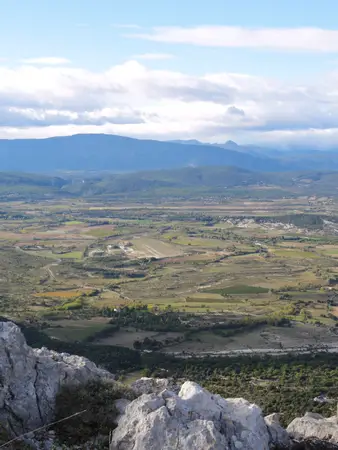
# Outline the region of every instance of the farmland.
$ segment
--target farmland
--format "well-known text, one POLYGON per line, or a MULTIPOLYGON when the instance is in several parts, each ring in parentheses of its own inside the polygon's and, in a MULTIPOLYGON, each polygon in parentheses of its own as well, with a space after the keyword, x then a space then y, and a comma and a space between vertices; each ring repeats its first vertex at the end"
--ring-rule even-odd
POLYGON ((0 205, 4 219, 0 221, 0 242, 1 314, 19 321, 27 319, 42 324, 48 336, 66 341, 81 341, 90 339, 98 345, 120 345, 132 348, 136 342, 156 342, 164 352, 218 352, 255 346, 259 349, 286 346, 329 344, 334 340, 337 319, 336 290, 338 283, 338 236, 333 225, 338 206, 333 199, 308 200, 304 197, 284 200, 208 202, 187 200, 158 203, 126 203, 69 199, 30 202, 5 202, 0 205), (175 325, 156 325, 158 319, 170 315, 176 318, 175 325), (284 320, 290 325, 284 329, 275 328, 274 324, 284 320), (120 317, 125 308, 134 312, 120 317), (137 317, 137 310, 142 312, 142 324, 137 317), (118 327, 110 332, 109 327, 114 323, 118 327), (333 217, 323 222, 320 217, 333 217))
POLYGON ((338 401, 337 372, 331 361, 337 361, 338 345, 338 202, 336 198, 302 196, 268 199, 207 197, 198 199, 188 198, 159 200, 157 196, 144 201, 133 199, 107 199, 98 195, 90 199, 76 198, 54 198, 30 201, 5 201, 0 204, 0 315, 22 325, 30 345, 86 356, 114 373, 125 383, 143 375, 168 376, 194 380, 222 395, 242 395, 261 404, 265 412, 283 411, 283 420, 302 414, 308 409, 331 414, 330 405, 315 405, 312 399, 323 391, 338 401))

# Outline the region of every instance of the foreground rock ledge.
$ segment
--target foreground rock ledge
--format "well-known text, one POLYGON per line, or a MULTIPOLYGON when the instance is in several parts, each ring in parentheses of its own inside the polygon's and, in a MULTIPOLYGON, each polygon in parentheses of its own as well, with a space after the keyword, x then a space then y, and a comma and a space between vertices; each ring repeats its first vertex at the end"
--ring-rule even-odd
POLYGON ((54 412, 55 398, 62 384, 69 382, 73 384, 85 383, 91 379, 114 379, 113 375, 106 371, 100 369, 93 363, 85 358, 64 353, 59 353, 45 349, 33 349, 27 345, 20 328, 11 322, 0 322, 0 424, 8 430, 9 435, 15 436, 39 427, 48 423, 54 418, 54 412))
MULTIPOLYGON (((119 414, 117 427, 112 434, 110 450, 264 450, 272 449, 313 450, 338 450, 338 423, 336 417, 326 419, 316 414, 307 413, 304 417, 295 419, 285 431, 280 425, 277 413, 264 418, 259 407, 242 399, 225 399, 217 395, 213 395, 193 382, 186 382, 180 387, 171 380, 143 378, 134 383, 132 387, 138 398, 132 402, 122 399, 116 401, 115 405, 119 414), (299 442, 291 442, 290 437, 294 439, 299 442)), ((0 322, 0 425, 6 429, 9 435, 17 436, 51 422, 54 418, 55 397, 64 383, 81 384, 91 380, 111 380, 115 377, 85 358, 43 349, 33 349, 27 346, 24 336, 16 325, 10 322, 0 322)), ((62 449, 56 445, 52 436, 40 442, 31 440, 34 449, 62 449)), ((85 446, 81 449, 97 449, 91 445, 85 446)))
POLYGON ((184 383, 178 395, 171 391, 165 390, 159 394, 144 394, 127 406, 124 414, 120 419, 117 429, 113 432, 110 450, 194 450, 198 449, 209 450, 267 450, 278 444, 282 448, 290 448, 291 442, 287 433, 279 424, 276 416, 272 418, 265 420, 259 407, 240 398, 236 399, 225 399, 217 395, 213 395, 195 383, 189 381, 184 383))

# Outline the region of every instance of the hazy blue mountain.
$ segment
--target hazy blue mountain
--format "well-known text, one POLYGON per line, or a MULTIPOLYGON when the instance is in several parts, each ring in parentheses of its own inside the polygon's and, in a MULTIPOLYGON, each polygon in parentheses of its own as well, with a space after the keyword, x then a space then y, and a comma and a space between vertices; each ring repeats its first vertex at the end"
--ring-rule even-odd
POLYGON ((170 140, 166 142, 175 143, 186 145, 213 145, 209 143, 204 143, 200 141, 193 139, 189 139, 191 140, 170 140))
POLYGON ((88 134, 63 137, 56 137, 45 139, 30 139, 0 140, 0 171, 16 171, 39 172, 94 170, 94 171, 107 170, 119 172, 173 168, 188 166, 208 166, 227 165, 259 171, 277 171, 291 169, 285 163, 271 158, 247 154, 229 149, 223 149, 215 146, 205 145, 189 145, 183 146, 177 143, 151 140, 139 140, 121 136, 98 134, 88 134))
POLYGON ((312 148, 305 146, 279 147, 275 148, 267 147, 263 147, 251 144, 247 145, 240 145, 235 142, 230 140, 224 143, 204 143, 194 140, 178 140, 173 142, 188 145, 206 145, 248 154, 262 158, 269 157, 267 158, 278 160, 288 166, 288 170, 300 169, 315 170, 338 170, 338 154, 337 149, 333 148, 328 149, 312 148))
POLYGON ((30 139, 0 140, 0 171, 20 171, 40 173, 53 173, 59 171, 95 171, 128 172, 145 170, 170 169, 183 167, 216 166, 234 166, 255 171, 271 172, 299 170, 338 170, 338 154, 333 152, 305 152, 297 154, 297 152, 279 152, 267 149, 263 152, 259 147, 241 146, 231 141, 224 144, 213 145, 204 144, 197 141, 183 141, 186 145, 177 142, 164 142, 153 140, 142 140, 119 136, 99 134, 87 134, 43 139, 30 139))
MULTIPOLYGON (((243 153, 247 153, 253 155, 261 157, 267 157, 276 159, 287 159, 291 154, 291 149, 278 149, 274 148, 262 147, 255 145, 250 144, 248 145, 240 145, 235 142, 231 140, 227 141, 224 143, 205 143, 195 140, 177 140, 173 141, 167 141, 187 145, 204 145, 216 147, 243 153)), ((307 152, 303 149, 299 153, 303 155, 307 152)))

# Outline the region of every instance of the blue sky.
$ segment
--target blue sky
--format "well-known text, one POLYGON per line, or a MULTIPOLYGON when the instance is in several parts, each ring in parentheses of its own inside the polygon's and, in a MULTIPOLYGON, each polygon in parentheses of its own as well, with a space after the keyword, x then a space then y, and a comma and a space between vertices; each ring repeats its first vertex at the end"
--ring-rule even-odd
POLYGON ((221 25, 249 27, 318 27, 326 29, 337 29, 338 3, 334 0, 319 1, 315 0, 240 0, 236 1, 220 0, 199 1, 193 0, 176 0, 159 2, 155 0, 100 0, 96 3, 92 0, 30 0, 25 2, 21 0, 1 0, 0 5, 0 15, 2 22, 0 29, 0 57, 9 59, 39 57, 43 55, 59 55, 77 64, 94 70, 106 68, 130 58, 134 55, 151 52, 170 53, 176 56, 175 60, 166 63, 166 67, 194 73, 202 73, 207 69, 246 72, 260 75, 290 77, 316 74, 325 68, 329 70, 338 65, 338 58, 331 54, 317 54, 314 61, 314 55, 308 52, 296 53, 226 48, 203 48, 165 43, 150 42, 139 39, 127 38, 123 35, 131 34, 136 29, 120 28, 115 25, 137 25, 145 30, 157 26, 176 26, 221 25))
POLYGON ((200 1, 186 0, 157 1, 149 0, 100 1, 80 0, 0 0, 0 137, 41 137, 78 132, 104 132, 162 139, 179 138, 196 138, 207 141, 233 139, 238 141, 268 144, 302 144, 313 141, 316 146, 333 146, 338 139, 335 122, 338 117, 338 102, 335 91, 338 69, 338 3, 333 0, 239 0, 235 1, 219 0, 200 1))

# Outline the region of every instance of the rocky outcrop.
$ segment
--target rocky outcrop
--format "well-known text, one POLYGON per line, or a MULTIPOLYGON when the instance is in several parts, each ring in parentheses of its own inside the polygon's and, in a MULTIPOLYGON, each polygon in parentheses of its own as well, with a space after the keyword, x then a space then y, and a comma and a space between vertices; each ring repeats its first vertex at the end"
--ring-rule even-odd
POLYGON ((108 372, 100 369, 93 363, 85 358, 43 349, 33 349, 28 346, 23 335, 18 326, 10 322, 0 322, 0 422, 7 430, 10 435, 18 435, 36 428, 47 423, 53 419, 55 399, 60 387, 64 383, 70 382, 74 384, 79 383, 84 383, 91 379, 115 378, 108 372))
POLYGON ((143 394, 127 406, 125 412, 112 436, 110 450, 194 450, 198 449, 209 450, 267 450, 275 444, 289 445, 290 441, 285 431, 278 425, 276 420, 266 422, 259 407, 240 398, 236 399, 225 399, 217 395, 213 395, 193 382, 185 382, 178 395, 171 391, 165 390, 158 394, 143 394), (278 438, 283 442, 275 442, 278 438))
POLYGON ((297 418, 292 421, 288 427, 287 431, 291 437, 297 440, 303 440, 306 438, 316 438, 316 439, 337 444, 338 442, 338 421, 336 416, 329 418, 325 418, 318 414, 310 413, 306 413, 303 417, 297 418))
MULTIPOLYGON (((338 422, 336 417, 326 419, 319 415, 308 413, 303 417, 295 419, 285 431, 280 425, 278 414, 273 414, 264 418, 259 407, 241 398, 224 398, 210 393, 195 383, 187 381, 180 387, 171 379, 142 378, 132 384, 132 389, 138 397, 133 401, 122 399, 115 400, 114 405, 117 413, 116 422, 117 427, 113 432, 109 450, 269 450, 273 449, 306 450, 338 450, 338 422)), ((17 436, 49 423, 54 419, 55 397, 64 383, 84 384, 93 379, 99 380, 114 379, 113 375, 101 369, 85 358, 43 349, 33 349, 27 346, 24 336, 16 325, 10 322, 0 322, 0 425, 6 429, 8 435, 17 436)), ((25 440, 37 449, 59 448, 52 430, 44 429, 41 435, 37 433, 25 435, 25 440)), ((93 440, 79 448, 97 448, 97 442, 108 441, 108 436, 94 436, 93 440)))
POLYGON ((279 447, 288 449, 290 446, 290 438, 288 434, 285 429, 281 427, 279 414, 276 413, 269 415, 264 418, 265 424, 267 425, 270 438, 270 442, 277 443, 279 447))
POLYGON ((160 378, 154 378, 142 377, 131 384, 131 387, 137 396, 144 394, 148 394, 153 393, 158 394, 166 389, 176 393, 180 391, 181 386, 175 383, 173 379, 167 378, 162 379, 160 378))

